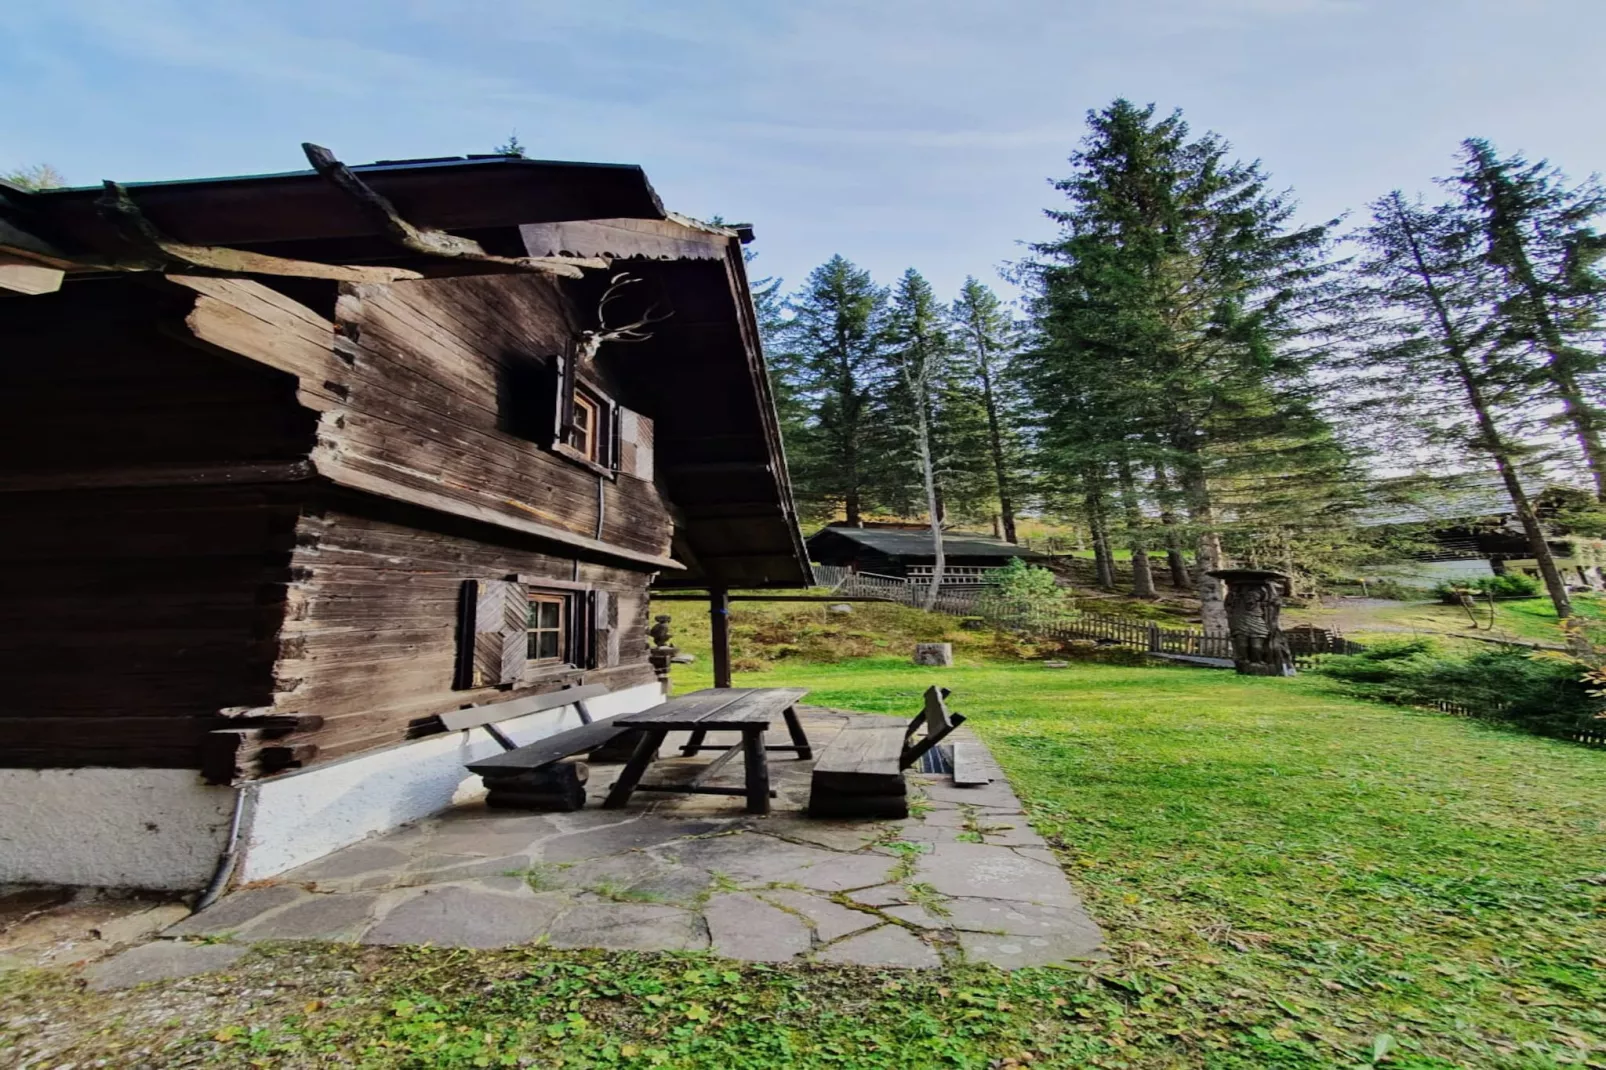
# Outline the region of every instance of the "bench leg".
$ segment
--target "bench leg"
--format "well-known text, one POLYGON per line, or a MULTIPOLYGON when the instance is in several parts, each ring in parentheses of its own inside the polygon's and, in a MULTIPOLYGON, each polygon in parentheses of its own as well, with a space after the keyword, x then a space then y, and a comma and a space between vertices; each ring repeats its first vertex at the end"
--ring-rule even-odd
POLYGON ((681 749, 682 756, 693 756, 703 749, 703 744, 707 734, 706 730, 693 730, 688 741, 681 749))
POLYGON ((638 784, 667 735, 667 730, 654 728, 644 730, 635 752, 621 771, 604 802, 602 807, 613 809, 623 807, 638 784))
POLYGON ((747 812, 761 815, 770 813, 770 792, 769 775, 763 728, 754 727, 742 730, 742 744, 744 752, 747 807, 747 812))
POLYGON ((801 726, 795 707, 790 706, 782 713, 791 741, 799 760, 812 760, 812 750, 808 739, 801 726))

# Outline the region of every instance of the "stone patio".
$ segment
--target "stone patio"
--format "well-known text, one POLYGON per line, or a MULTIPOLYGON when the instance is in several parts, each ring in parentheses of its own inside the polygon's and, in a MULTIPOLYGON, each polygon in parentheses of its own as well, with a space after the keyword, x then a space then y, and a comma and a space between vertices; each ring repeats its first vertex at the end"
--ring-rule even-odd
MULTIPOLYGON (((780 754, 773 759, 774 813, 761 817, 744 814, 739 797, 638 793, 624 811, 596 809, 619 766, 593 765, 586 810, 548 814, 489 809, 475 802, 360 843, 267 882, 239 890, 162 933, 166 937, 225 937, 234 942, 306 939, 489 948, 545 943, 553 947, 708 951, 734 959, 775 962, 806 960, 916 969, 969 960, 1006 968, 1069 963, 1098 956, 1102 936, 1046 845, 1029 827, 1000 770, 986 787, 961 788, 945 775, 909 774, 914 814, 907 820, 824 821, 805 817, 811 764, 780 754)), ((802 721, 817 750, 851 720, 899 721, 862 714, 807 708, 802 721)), ((708 760, 707 755, 658 763, 647 779, 708 760)), ((733 761, 713 782, 740 783, 741 763, 733 761)), ((140 949, 154 967, 170 968, 154 951, 140 949)), ((672 735, 662 753, 674 754, 681 740, 672 735)), ((97 967, 115 975, 118 958, 97 967)), ((961 728, 949 741, 975 739, 961 728)))

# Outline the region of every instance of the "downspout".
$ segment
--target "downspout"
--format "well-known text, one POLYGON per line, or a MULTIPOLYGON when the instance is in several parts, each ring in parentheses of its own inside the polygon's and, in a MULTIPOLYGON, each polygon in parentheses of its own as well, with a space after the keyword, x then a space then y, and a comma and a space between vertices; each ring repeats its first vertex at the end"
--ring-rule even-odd
POLYGON ((214 903, 226 890, 239 861, 241 832, 247 810, 254 805, 255 784, 240 785, 236 795, 227 843, 209 882, 193 906, 193 912, 200 912, 214 903))

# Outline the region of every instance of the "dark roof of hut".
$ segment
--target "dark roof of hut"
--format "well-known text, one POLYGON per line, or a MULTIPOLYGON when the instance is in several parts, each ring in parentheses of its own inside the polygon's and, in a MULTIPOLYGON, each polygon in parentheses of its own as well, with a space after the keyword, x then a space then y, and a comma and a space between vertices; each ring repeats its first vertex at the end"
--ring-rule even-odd
MULTIPOLYGON (((933 544, 930 532, 877 528, 862 528, 834 525, 823 528, 809 537, 810 544, 822 536, 836 535, 891 556, 932 556, 933 544)), ((956 557, 1007 557, 1040 558, 1044 555, 1026 548, 981 534, 961 533, 945 533, 943 537, 944 554, 956 557)))

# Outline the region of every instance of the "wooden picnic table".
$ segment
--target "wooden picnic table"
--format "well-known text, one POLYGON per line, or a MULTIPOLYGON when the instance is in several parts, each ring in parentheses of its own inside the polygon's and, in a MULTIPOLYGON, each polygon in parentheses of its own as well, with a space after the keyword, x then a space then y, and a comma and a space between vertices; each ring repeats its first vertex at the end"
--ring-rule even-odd
POLYGON ((749 813, 766 814, 771 809, 767 751, 793 751, 800 760, 812 759, 812 751, 794 708, 808 691, 789 688, 717 688, 695 692, 669 700, 649 710, 612 719, 611 724, 642 731, 642 738, 603 803, 605 808, 622 808, 636 790, 745 796, 749 813), (702 750, 724 750, 722 755, 699 770, 694 779, 682 784, 641 784, 641 779, 670 732, 689 731, 692 737, 681 752, 690 756, 702 750), (740 788, 710 785, 705 782, 740 752, 744 756, 745 784, 740 788), (766 745, 763 737, 777 713, 782 717, 790 735, 790 743, 766 745), (735 731, 742 735, 739 745, 707 744, 703 741, 709 731, 735 731))

